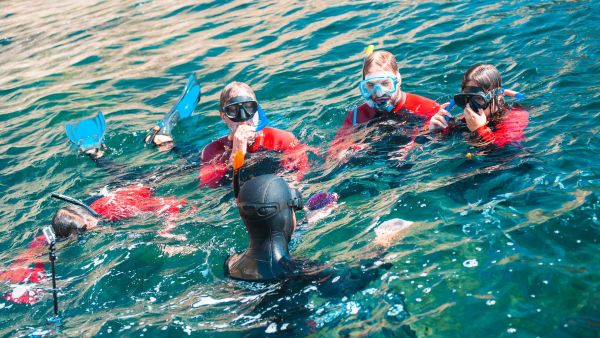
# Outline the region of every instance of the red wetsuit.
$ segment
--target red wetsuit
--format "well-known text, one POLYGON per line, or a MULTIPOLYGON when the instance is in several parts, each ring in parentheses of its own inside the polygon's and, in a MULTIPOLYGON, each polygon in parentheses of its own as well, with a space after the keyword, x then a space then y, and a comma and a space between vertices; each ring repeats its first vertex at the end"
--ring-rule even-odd
POLYGON ((118 189, 114 192, 95 201, 89 206, 105 218, 112 221, 133 217, 144 213, 163 214, 179 214, 182 207, 186 204, 186 200, 179 200, 173 197, 154 197, 151 189, 147 187, 139 185, 136 185, 118 189))
POLYGON ((27 250, 18 256, 15 261, 4 270, 0 272, 0 280, 15 284, 12 291, 8 292, 4 295, 5 299, 14 303, 23 304, 33 304, 42 299, 43 291, 38 284, 46 281, 46 276, 44 266, 44 262, 38 260, 39 256, 43 254, 46 243, 45 236, 39 236, 30 243, 27 250))
MULTIPOLYGON (((93 202, 90 207, 99 214, 108 220, 113 221, 128 218, 146 213, 172 215, 179 214, 186 201, 177 199, 173 197, 154 197, 150 188, 138 184, 115 190, 114 192, 93 202)), ((16 284, 14 290, 5 294, 4 298, 15 303, 30 304, 38 302, 42 295, 42 290, 38 287, 38 283, 44 282, 46 278, 44 267, 44 262, 39 260, 40 256, 44 253, 46 244, 43 234, 30 243, 27 250, 18 256, 15 261, 7 267, 5 271, 0 271, 0 280, 16 284)))
POLYGON ((520 142, 524 137, 523 131, 528 124, 529 120, 529 113, 523 109, 514 107, 503 116, 497 122, 493 120, 485 126, 480 127, 476 131, 477 135, 483 139, 486 143, 494 145, 498 147, 503 147, 508 144, 520 142))
MULTIPOLYGON (((301 143, 292 133, 274 128, 265 127, 257 136, 253 143, 248 145, 247 152, 252 153, 263 151, 277 151, 283 153, 284 157, 281 162, 283 169, 288 170, 297 169, 295 177, 299 181, 309 168, 308 158, 306 150, 310 148, 301 143)), ((228 135, 223 137, 208 144, 203 150, 201 156, 201 165, 199 177, 201 186, 217 187, 219 182, 230 169, 228 164, 231 153, 233 143, 228 139, 228 135)))
MULTIPOLYGON (((365 123, 376 117, 378 112, 375 108, 371 107, 366 103, 363 104, 348 112, 343 124, 337 132, 331 144, 329 151, 330 156, 337 154, 337 152, 343 149, 354 148, 355 144, 351 140, 347 140, 347 136, 352 133, 353 127, 357 124, 365 123)), ((393 108, 392 113, 399 115, 406 114, 412 114, 425 120, 424 129, 428 128, 429 121, 440 109, 440 105, 436 102, 430 99, 414 94, 404 92, 403 99, 393 108)))

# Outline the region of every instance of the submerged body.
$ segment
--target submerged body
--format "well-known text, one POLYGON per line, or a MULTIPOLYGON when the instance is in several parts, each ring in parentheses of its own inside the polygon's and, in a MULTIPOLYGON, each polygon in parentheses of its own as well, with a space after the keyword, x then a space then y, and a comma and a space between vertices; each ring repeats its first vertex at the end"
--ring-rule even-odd
MULTIPOLYGON (((257 135, 253 142, 248 144, 246 150, 247 153, 255 153, 265 151, 274 151, 283 153, 283 158, 280 163, 283 170, 298 170, 293 177, 298 180, 301 179, 309 168, 308 157, 306 152, 307 146, 302 144, 292 133, 274 128, 266 127, 257 135)), ((205 147, 201 155, 201 165, 199 177, 201 185, 211 187, 216 187, 224 176, 230 171, 230 167, 229 160, 231 156, 233 148, 233 142, 227 135, 221 138, 212 142, 205 147)))
MULTIPOLYGON (((103 218, 109 221, 121 220, 147 214, 171 217, 178 215, 185 204, 186 200, 179 200, 173 197, 156 197, 150 188, 140 185, 134 185, 120 188, 113 192, 94 201, 89 207, 103 218)), ((31 304, 38 302, 44 294, 41 287, 47 280, 45 268, 45 259, 47 248, 46 238, 42 235, 37 237, 29 244, 27 249, 16 258, 14 262, 0 272, 0 281, 8 282, 13 284, 13 290, 4 295, 5 299, 14 303, 31 304)), ((74 209, 70 206, 59 209, 53 220, 52 225, 58 237, 66 238, 73 234, 90 230, 97 226, 98 220, 93 217, 82 208, 74 209), (75 210, 81 214, 70 215, 58 221, 57 215, 64 212, 68 214, 75 210)))

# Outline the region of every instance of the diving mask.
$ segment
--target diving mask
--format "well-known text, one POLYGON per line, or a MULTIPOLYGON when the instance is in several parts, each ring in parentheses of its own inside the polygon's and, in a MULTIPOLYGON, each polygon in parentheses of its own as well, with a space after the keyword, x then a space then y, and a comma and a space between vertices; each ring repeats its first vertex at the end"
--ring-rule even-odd
POLYGON ((392 73, 388 72, 384 72, 382 73, 376 73, 366 78, 359 83, 359 88, 362 96, 367 100, 371 99, 374 94, 376 98, 388 95, 390 96, 396 92, 398 88, 398 81, 396 77, 392 73))
POLYGON ((456 105, 464 109, 465 109, 468 104, 476 113, 480 109, 484 110, 489 107, 492 101, 498 94, 502 93, 502 89, 496 89, 486 92, 482 88, 478 87, 468 86, 460 93, 454 96, 454 101, 456 105))
POLYGON ((223 112, 231 121, 236 122, 242 122, 247 121, 253 118, 255 114, 258 110, 258 102, 254 98, 247 96, 236 96, 229 100, 227 105, 223 106, 223 112))

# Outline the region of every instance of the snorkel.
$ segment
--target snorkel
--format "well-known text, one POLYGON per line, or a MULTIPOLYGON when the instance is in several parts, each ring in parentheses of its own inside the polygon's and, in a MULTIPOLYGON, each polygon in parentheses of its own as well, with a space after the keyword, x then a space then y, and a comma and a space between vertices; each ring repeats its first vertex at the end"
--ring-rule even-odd
POLYGON ((98 218, 101 216, 96 212, 90 207, 84 203, 74 198, 64 195, 56 193, 52 193, 51 195, 52 197, 81 207, 85 209, 93 216, 98 218))
POLYGON ((241 150, 238 150, 234 156, 233 163, 233 182, 234 196, 237 202, 238 194, 239 196, 240 184, 239 171, 242 166, 243 166, 244 162, 244 155, 241 150))
POLYGON ((236 124, 248 121, 253 121, 255 132, 259 132, 265 128, 270 122, 266 115, 266 114, 261 105, 254 98, 247 96, 239 96, 231 99, 229 103, 221 109, 221 113, 228 118, 225 121, 232 133, 236 130, 236 124), (247 109, 242 105, 248 103, 254 104, 256 109, 254 113, 249 113, 247 109), (229 113, 224 110, 231 106, 236 106, 229 113))
POLYGON ((267 118, 265 113, 260 104, 259 103, 258 110, 259 118, 259 122, 257 126, 255 126, 255 131, 258 132, 262 130, 268 125, 269 121, 269 119, 267 118))

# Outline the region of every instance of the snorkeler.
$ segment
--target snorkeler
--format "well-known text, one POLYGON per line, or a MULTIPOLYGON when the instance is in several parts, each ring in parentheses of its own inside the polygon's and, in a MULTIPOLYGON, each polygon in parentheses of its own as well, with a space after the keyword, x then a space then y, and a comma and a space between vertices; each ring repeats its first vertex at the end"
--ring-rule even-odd
POLYGON ((292 259, 288 246, 296 226, 296 220, 295 211, 301 210, 304 205, 300 192, 295 189, 291 189, 283 179, 274 175, 262 175, 249 180, 241 187, 238 199, 238 208, 240 215, 247 229, 249 238, 249 246, 243 253, 232 255, 225 261, 225 274, 234 279, 264 282, 287 279, 302 272, 304 267, 302 262, 292 259))
MULTIPOLYGON (((159 216, 173 217, 179 215, 186 201, 176 199, 172 197, 155 197, 149 188, 141 186, 131 186, 119 189, 112 193, 96 200, 89 206, 80 201, 62 195, 54 194, 52 196, 72 203, 58 209, 52 218, 51 225, 57 239, 64 239, 81 234, 98 227, 103 220, 114 221, 148 214, 159 216)), ((0 272, 0 280, 7 281, 16 285, 12 292, 5 294, 4 298, 15 303, 33 304, 41 299, 42 293, 36 285, 45 281, 44 263, 40 258, 44 253, 47 242, 41 234, 29 244, 27 250, 17 256, 14 262, 0 272)), ((161 230, 158 234, 170 238, 169 234, 161 230)))
POLYGON ((225 86, 220 95, 220 114, 221 118, 230 130, 230 134, 208 144, 203 150, 201 156, 201 165, 199 177, 201 185, 215 187, 231 168, 234 154, 240 151, 244 154, 266 151, 274 151, 283 153, 283 158, 280 163, 281 167, 285 170, 297 170, 292 176, 297 181, 301 180, 305 173, 309 168, 308 158, 306 150, 310 148, 299 141, 292 133, 285 131, 265 126, 267 121, 265 116, 253 90, 247 84, 234 81, 225 86))
POLYGON ((348 139, 357 125, 364 124, 377 118, 392 118, 406 120, 414 116, 425 121, 425 127, 435 115, 443 115, 444 111, 440 105, 434 101, 421 96, 401 91, 401 77, 396 59, 389 51, 375 51, 368 54, 365 58, 362 69, 362 80, 359 84, 359 89, 366 102, 349 111, 341 127, 336 134, 329 149, 329 155, 338 158, 344 157, 347 150, 354 151, 360 150, 363 146, 348 139))
MULTIPOLYGON (((379 238, 381 234, 376 231, 377 237, 375 241, 379 250, 364 253, 361 260, 352 264, 331 264, 321 265, 309 260, 296 258, 291 255, 289 249, 290 241, 297 227, 296 212, 303 209, 324 208, 337 202, 337 195, 330 193, 319 193, 310 198, 305 208, 300 191, 291 188, 282 178, 274 175, 262 175, 250 179, 240 188, 238 198, 238 211, 246 227, 249 239, 248 247, 242 252, 229 256, 224 263, 224 274, 233 279, 252 282, 270 283, 285 282, 284 286, 266 296, 254 310, 255 313, 269 317, 271 321, 281 323, 292 323, 282 326, 282 331, 297 333, 307 333, 312 332, 323 324, 324 317, 319 316, 319 312, 313 313, 307 321, 295 323, 295 311, 307 311, 305 306, 310 300, 305 286, 309 283, 323 297, 327 298, 334 308, 338 300, 343 303, 355 293, 366 288, 368 284, 378 279, 383 272, 391 268, 391 263, 385 261, 381 248, 386 248, 392 238, 407 227, 406 222, 403 227, 391 226, 382 234, 383 240, 379 238)), ((409 316, 402 296, 398 294, 389 294, 388 299, 394 308, 399 310, 393 313, 394 320, 403 320, 409 316)), ((413 331, 407 326, 401 326, 407 336, 414 337, 413 331)), ((325 320, 335 320, 334 316, 325 320)), ((343 311, 338 314, 342 317, 343 311)))
POLYGON ((505 96, 511 96, 522 97, 522 94, 513 91, 502 89, 501 73, 491 64, 475 64, 467 70, 463 77, 460 93, 454 96, 454 103, 463 109, 463 116, 457 120, 455 124, 448 123, 444 117, 434 117, 437 123, 430 124, 430 131, 451 130, 468 129, 471 134, 483 141, 483 145, 492 145, 500 147, 521 141, 524 137, 523 131, 529 122, 529 115, 527 111, 518 107, 508 105, 505 101, 505 96))
MULTIPOLYGON (((228 257, 224 265, 225 274, 234 279, 249 281, 269 282, 310 276, 321 271, 325 268, 307 260, 293 258, 289 251, 289 245, 297 226, 296 212, 302 210, 308 211, 330 207, 336 204, 338 197, 335 193, 319 192, 308 200, 306 209, 300 190, 290 188, 282 178, 275 175, 262 175, 253 178, 244 183, 239 191, 237 203, 239 213, 246 227, 249 239, 248 248, 241 253, 228 257)), ((400 227, 396 226, 387 227, 385 232, 376 232, 377 237, 374 242, 381 248, 387 247, 398 232, 405 230, 413 222, 409 222, 400 227)))
MULTIPOLYGON (((220 95, 220 116, 231 132, 225 136, 210 143, 203 150, 200 156, 200 169, 199 178, 201 186, 217 187, 225 175, 231 168, 233 154, 240 150, 243 154, 267 151, 275 151, 283 154, 283 158, 280 163, 283 170, 297 170, 293 176, 294 180, 300 180, 309 168, 306 150, 310 148, 302 144, 292 133, 267 126, 268 120, 256 98, 254 91, 247 84, 235 81, 228 84, 222 91, 220 95)), ((172 136, 159 126, 155 126, 146 138, 146 142, 152 142, 161 150, 175 149, 172 136)))

